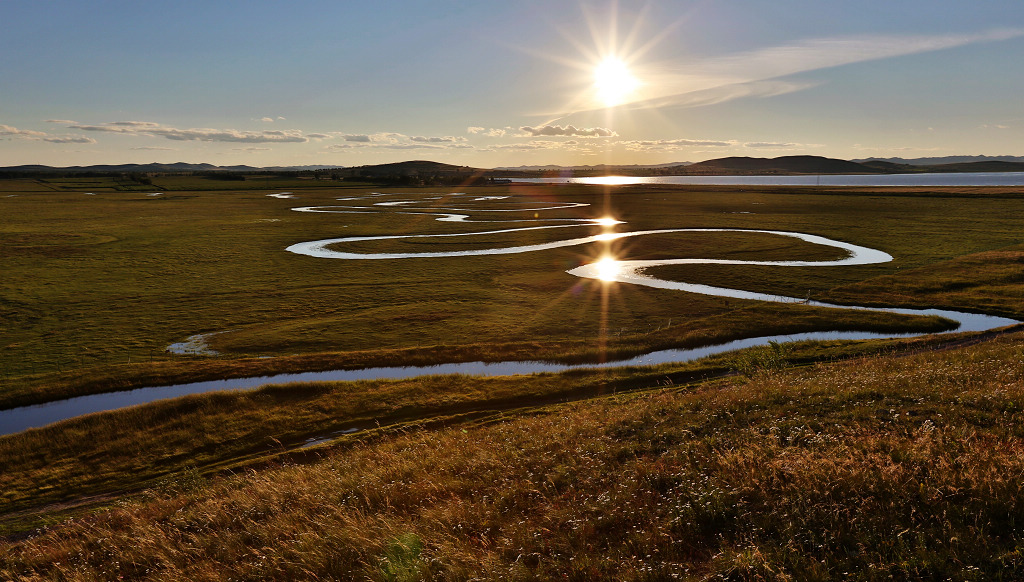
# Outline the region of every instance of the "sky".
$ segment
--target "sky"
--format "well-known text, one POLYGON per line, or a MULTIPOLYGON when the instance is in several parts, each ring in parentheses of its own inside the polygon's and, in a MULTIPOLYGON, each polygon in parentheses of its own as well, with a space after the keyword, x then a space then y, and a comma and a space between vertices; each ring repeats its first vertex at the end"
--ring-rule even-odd
POLYGON ((39 164, 58 166, 185 161, 223 165, 361 165, 420 159, 487 168, 526 165, 660 164, 735 156, 771 157, 808 154, 846 159, 964 155, 1024 155, 1024 4, 1019 0, 938 1, 934 0, 686 0, 658 1, 464 0, 200 1, 0 0, 0 166, 39 164))

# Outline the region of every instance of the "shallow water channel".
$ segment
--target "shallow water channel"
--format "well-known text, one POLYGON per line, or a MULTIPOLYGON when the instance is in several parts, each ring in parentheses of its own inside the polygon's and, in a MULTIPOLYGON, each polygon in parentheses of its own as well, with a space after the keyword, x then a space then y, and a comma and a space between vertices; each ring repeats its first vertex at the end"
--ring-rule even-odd
MULTIPOLYGON (((611 232, 620 221, 605 219, 551 219, 571 223, 457 234, 348 237, 299 243, 286 248, 290 252, 324 258, 351 260, 393 260, 519 253, 614 240, 618 238, 680 232, 752 232, 772 236, 793 237, 810 243, 834 247, 846 253, 845 257, 829 261, 756 261, 688 258, 651 261, 620 261, 608 258, 567 271, 580 277, 604 280, 608 283, 636 284, 681 291, 771 302, 800 303, 818 307, 881 311, 898 314, 939 316, 959 322, 959 327, 949 332, 982 331, 1020 323, 1012 319, 947 310, 882 308, 838 305, 783 296, 658 279, 644 274, 644 268, 662 265, 687 264, 769 265, 781 267, 859 265, 892 261, 892 257, 885 252, 809 234, 767 230, 717 229, 670 229, 628 232, 611 232), (400 238, 486 235, 490 233, 568 227, 601 226, 605 233, 534 245, 433 253, 392 253, 368 254, 349 252, 335 248, 347 242, 400 238)), ((890 334, 849 331, 828 331, 749 338, 696 348, 657 351, 626 359, 598 364, 564 364, 540 361, 473 362, 451 363, 429 366, 385 367, 300 373, 209 381, 83 396, 49 403, 0 411, 0 435, 14 433, 83 415, 151 402, 156 400, 215 391, 249 389, 273 383, 399 379, 425 375, 458 374, 489 376, 562 372, 573 369, 652 365, 690 361, 716 354, 776 342, 815 340, 855 340, 913 336, 922 334, 890 334)), ((518 221, 470 220, 468 215, 451 212, 506 212, 511 209, 423 209, 409 208, 420 200, 375 202, 373 206, 302 207, 294 209, 301 212, 365 213, 386 208, 385 212, 434 215, 441 222, 537 222, 537 219, 518 221)), ((535 211, 579 206, 533 208, 515 207, 516 211, 535 211)))

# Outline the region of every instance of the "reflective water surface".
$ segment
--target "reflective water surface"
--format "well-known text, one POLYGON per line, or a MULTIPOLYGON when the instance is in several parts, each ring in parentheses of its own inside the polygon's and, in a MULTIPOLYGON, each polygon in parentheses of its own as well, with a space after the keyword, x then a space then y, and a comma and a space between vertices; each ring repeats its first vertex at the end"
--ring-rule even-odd
POLYGON ((981 173, 943 173, 864 175, 824 175, 766 176, 664 176, 642 177, 612 176, 570 178, 558 177, 534 178, 511 178, 516 182, 539 183, 574 183, 604 185, 654 184, 699 185, 754 185, 823 186, 1024 186, 1024 172, 985 172, 981 173))

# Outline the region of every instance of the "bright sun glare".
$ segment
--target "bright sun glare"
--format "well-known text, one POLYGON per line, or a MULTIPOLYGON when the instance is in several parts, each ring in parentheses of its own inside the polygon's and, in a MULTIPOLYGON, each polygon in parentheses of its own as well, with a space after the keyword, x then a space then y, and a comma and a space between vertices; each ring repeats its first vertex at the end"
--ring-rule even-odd
POLYGON ((597 271, 598 279, 605 281, 614 281, 620 270, 618 261, 610 257, 604 257, 595 264, 597 271))
POLYGON ((625 62, 616 57, 607 57, 594 68, 594 84, 597 99, 607 107, 611 107, 624 103, 638 87, 640 83, 632 74, 625 62))

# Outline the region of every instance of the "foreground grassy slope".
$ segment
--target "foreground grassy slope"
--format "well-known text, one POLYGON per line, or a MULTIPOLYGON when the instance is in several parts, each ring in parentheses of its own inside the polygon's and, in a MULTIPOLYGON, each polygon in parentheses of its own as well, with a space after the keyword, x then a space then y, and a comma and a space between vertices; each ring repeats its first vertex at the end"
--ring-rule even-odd
POLYGON ((510 414, 549 404, 662 386, 692 384, 758 369, 766 364, 804 363, 898 351, 913 352, 964 340, 937 337, 867 342, 812 342, 726 354, 694 362, 641 368, 581 369, 564 373, 500 378, 478 378, 455 375, 390 380, 269 385, 256 390, 208 393, 76 418, 42 428, 0 437, 0 454, 6 470, 0 473, 0 516, 16 514, 26 519, 0 519, 0 534, 27 528, 50 519, 47 503, 78 505, 83 498, 123 494, 152 486, 155 482, 192 469, 205 473, 267 460, 300 447, 310 439, 343 441, 404 429, 410 425, 458 422, 510 414))
POLYGON ((415 430, 320 452, 321 458, 305 464, 283 464, 208 480, 189 472, 109 511, 58 525, 32 538, 0 545, 0 577, 29 580, 155 579, 299 579, 444 580, 492 579, 659 580, 686 579, 1016 579, 1024 574, 1024 506, 1018 493, 1024 485, 1024 337, 1018 332, 976 345, 914 355, 873 357, 790 370, 767 367, 748 379, 736 378, 697 389, 670 389, 546 407, 495 423, 415 430))

